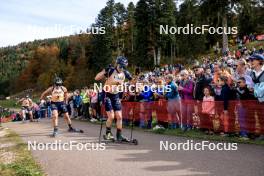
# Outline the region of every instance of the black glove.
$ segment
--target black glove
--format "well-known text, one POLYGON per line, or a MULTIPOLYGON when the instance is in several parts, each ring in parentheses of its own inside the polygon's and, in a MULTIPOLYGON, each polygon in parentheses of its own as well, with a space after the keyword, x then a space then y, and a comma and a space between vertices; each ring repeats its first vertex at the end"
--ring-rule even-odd
POLYGON ((125 70, 124 71, 125 76, 128 80, 132 80, 132 76, 129 71, 125 70))
POLYGON ((104 70, 105 70, 105 77, 108 77, 109 75, 110 70, 114 68, 113 67, 110 63, 104 70))

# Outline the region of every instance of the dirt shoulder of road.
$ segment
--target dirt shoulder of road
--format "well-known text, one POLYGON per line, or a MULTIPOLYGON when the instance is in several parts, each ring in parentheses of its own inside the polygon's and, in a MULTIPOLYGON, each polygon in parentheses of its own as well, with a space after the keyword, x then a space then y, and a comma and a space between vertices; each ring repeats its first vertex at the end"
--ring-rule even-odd
POLYGON ((44 174, 40 166, 33 158, 30 152, 27 148, 27 146, 17 134, 9 129, 8 128, 0 127, 0 175, 3 176, 26 176, 24 175, 31 176, 43 176, 44 174))

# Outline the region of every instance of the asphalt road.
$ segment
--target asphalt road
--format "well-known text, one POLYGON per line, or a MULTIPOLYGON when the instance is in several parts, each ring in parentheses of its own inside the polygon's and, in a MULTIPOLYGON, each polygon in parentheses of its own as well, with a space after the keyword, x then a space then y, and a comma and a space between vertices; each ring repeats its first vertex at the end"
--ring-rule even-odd
MULTIPOLYGON (((80 151, 75 148, 71 151, 59 150, 31 150, 37 161, 42 165, 44 172, 51 176, 172 176, 187 175, 191 176, 198 175, 237 176, 264 176, 264 147, 256 145, 238 144, 238 149, 234 151, 221 151, 215 150, 211 151, 207 149, 203 151, 165 150, 160 151, 160 141, 167 142, 173 146, 174 144, 187 142, 190 139, 177 137, 161 135, 138 131, 136 131, 133 136, 139 140, 139 145, 115 144, 111 143, 105 144, 105 150, 82 150, 80 151)), ((73 125, 84 130, 83 134, 67 132, 67 126, 61 118, 59 124, 60 130, 60 134, 56 139, 49 136, 52 131, 50 120, 45 119, 37 123, 29 123, 21 124, 21 122, 4 124, 3 126, 10 128, 19 134, 26 143, 36 141, 38 144, 43 143, 45 144, 57 141, 64 144, 75 141, 83 144, 89 144, 94 143, 94 149, 98 149, 96 145, 98 138, 99 130, 100 126, 85 122, 74 121, 73 125)), ((129 136, 129 131, 124 129, 124 134, 129 136)), ((195 140, 193 144, 203 142, 200 140, 195 140)))

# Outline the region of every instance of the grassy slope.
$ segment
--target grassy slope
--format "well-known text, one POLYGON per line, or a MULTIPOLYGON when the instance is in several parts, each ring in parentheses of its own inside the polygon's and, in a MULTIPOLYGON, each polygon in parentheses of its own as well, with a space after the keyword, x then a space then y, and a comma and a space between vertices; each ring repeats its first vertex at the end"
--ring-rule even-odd
MULTIPOLYGON (((264 50, 264 41, 256 41, 249 43, 245 45, 248 49, 249 49, 251 50, 254 46, 257 50, 260 49, 262 47, 264 50)), ((210 58, 214 58, 215 56, 214 50, 212 49, 206 54, 205 55, 206 56, 210 56, 210 58)), ((229 47, 230 51, 233 51, 238 49, 238 46, 231 46, 229 47)), ((220 54, 217 56, 221 56, 220 54)), ((203 55, 199 56, 202 57, 203 55)))
POLYGON ((19 106, 15 104, 16 102, 16 100, 11 99, 9 100, 0 100, 0 106, 7 108, 19 108, 19 106))

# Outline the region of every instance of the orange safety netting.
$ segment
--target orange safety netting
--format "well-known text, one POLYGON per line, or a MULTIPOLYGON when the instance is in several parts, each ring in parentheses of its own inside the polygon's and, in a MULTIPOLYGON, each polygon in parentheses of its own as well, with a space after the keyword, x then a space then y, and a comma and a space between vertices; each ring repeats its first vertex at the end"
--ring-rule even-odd
MULTIPOLYGON (((158 100, 160 101, 148 102, 122 102, 122 111, 123 119, 132 120, 136 122, 140 122, 147 123, 155 121, 158 123, 174 123, 179 124, 183 126, 189 126, 201 128, 210 129, 221 132, 237 132, 241 131, 259 134, 264 134, 264 104, 254 100, 242 101, 228 101, 228 109, 224 112, 224 102, 219 101, 211 102, 198 102, 194 100, 169 101, 165 100, 158 100)), ((104 107, 102 107, 102 111, 106 116, 105 112, 104 107)))

